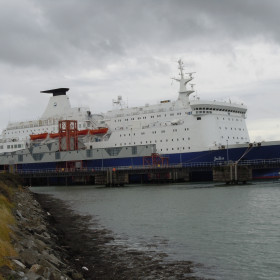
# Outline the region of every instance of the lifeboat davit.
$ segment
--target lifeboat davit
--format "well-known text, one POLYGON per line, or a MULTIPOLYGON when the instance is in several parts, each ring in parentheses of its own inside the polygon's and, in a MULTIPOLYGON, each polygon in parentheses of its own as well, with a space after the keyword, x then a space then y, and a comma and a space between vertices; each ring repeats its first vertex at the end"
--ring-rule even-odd
POLYGON ((30 135, 30 139, 33 140, 39 140, 46 139, 48 135, 48 133, 40 133, 42 134, 30 135))
POLYGON ((100 128, 92 130, 89 131, 90 135, 102 134, 106 134, 108 130, 108 128, 102 127, 100 127, 100 128))

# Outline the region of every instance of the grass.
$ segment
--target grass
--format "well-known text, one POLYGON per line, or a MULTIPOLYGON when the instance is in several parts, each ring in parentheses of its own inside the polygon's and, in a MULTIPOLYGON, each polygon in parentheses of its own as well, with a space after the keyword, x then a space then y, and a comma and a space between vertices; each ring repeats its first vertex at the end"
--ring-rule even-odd
MULTIPOLYGON (((17 254, 15 251, 11 242, 11 225, 15 224, 15 219, 12 213, 13 204, 12 201, 12 197, 14 192, 19 185, 16 178, 10 174, 0 174, 0 267, 5 266, 12 268, 11 257, 15 257, 17 254)), ((0 273, 0 280, 4 279, 0 273)))

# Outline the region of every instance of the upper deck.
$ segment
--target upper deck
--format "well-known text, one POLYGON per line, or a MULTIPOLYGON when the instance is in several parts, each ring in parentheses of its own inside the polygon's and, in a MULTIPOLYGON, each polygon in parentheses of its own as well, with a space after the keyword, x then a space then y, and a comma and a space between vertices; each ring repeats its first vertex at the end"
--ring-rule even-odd
POLYGON ((193 100, 190 102, 190 106, 192 110, 193 114, 212 113, 226 113, 230 115, 231 113, 240 114, 244 116, 244 118, 247 111, 247 107, 243 104, 240 104, 228 102, 209 101, 203 100, 193 100))

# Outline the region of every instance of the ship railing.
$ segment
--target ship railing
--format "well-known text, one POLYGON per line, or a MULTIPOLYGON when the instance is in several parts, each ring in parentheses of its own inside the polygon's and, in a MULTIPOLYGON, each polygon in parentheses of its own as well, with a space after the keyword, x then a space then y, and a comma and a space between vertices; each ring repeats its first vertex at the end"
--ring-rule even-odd
MULTIPOLYGON (((19 174, 42 173, 59 173, 64 172, 62 173, 73 172, 85 172, 89 173, 97 171, 118 170, 141 170, 149 168, 157 169, 178 168, 194 168, 205 167, 226 166, 230 164, 236 164, 236 161, 217 161, 213 162, 192 162, 186 163, 188 162, 173 164, 168 164, 146 165, 132 165, 126 166, 96 167, 78 168, 80 167, 68 168, 44 169, 29 169, 23 170, 19 169, 15 172, 19 174)), ((238 165, 247 166, 256 166, 275 165, 280 164, 280 158, 276 158, 272 159, 265 159, 245 160, 238 162, 238 165)))
POLYGON ((264 159, 248 160, 242 160, 238 162, 238 165, 267 165, 276 164, 280 163, 280 158, 275 158, 271 159, 264 159))

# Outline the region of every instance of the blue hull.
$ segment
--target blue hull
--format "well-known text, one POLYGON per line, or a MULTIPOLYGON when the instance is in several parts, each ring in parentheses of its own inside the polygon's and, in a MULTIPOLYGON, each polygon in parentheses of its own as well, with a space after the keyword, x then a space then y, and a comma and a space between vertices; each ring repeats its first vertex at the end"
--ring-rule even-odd
MULTIPOLYGON (((169 164, 181 164, 186 165, 194 163, 210 163, 232 161, 236 161, 242 158, 240 162, 250 160, 268 160, 278 158, 280 158, 280 145, 271 145, 267 146, 253 146, 248 153, 243 157, 244 152, 248 151, 248 147, 236 148, 217 150, 212 150, 199 152, 171 154, 162 155, 168 158, 169 164)), ((143 165, 143 157, 118 158, 91 160, 83 160, 83 167, 94 169, 98 168, 130 166, 139 166, 143 165)), ((16 165, 19 170, 57 169, 58 167, 58 163, 54 162, 50 162, 46 163, 20 164, 16 165)), ((274 168, 273 169, 253 170, 253 178, 259 179, 272 178, 280 178, 279 173, 280 169, 274 168)), ((61 168, 61 163, 59 165, 61 168)))

